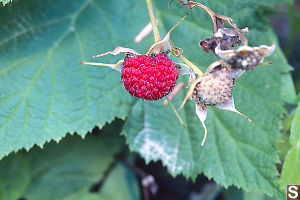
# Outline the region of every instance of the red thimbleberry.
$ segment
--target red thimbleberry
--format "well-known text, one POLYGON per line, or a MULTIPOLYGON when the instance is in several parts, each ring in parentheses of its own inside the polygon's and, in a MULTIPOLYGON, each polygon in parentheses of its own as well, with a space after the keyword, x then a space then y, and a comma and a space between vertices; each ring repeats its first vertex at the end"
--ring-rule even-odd
POLYGON ((125 89, 133 96, 147 100, 157 100, 162 98, 170 93, 174 87, 178 79, 179 75, 177 70, 172 62, 166 55, 160 53, 155 56, 139 55, 135 57, 130 57, 126 59, 123 64, 121 79, 124 84, 125 89))
POLYGON ((80 63, 97 66, 105 66, 115 70, 121 73, 121 79, 124 84, 125 89, 133 96, 147 100, 158 100, 168 95, 172 91, 175 86, 179 76, 190 72, 190 68, 186 65, 182 63, 178 63, 174 64, 168 57, 175 48, 170 42, 170 35, 174 28, 188 15, 186 15, 161 39, 155 38, 157 39, 144 56, 132 49, 120 46, 111 51, 93 56, 93 58, 97 57, 101 57, 109 54, 114 55, 122 54, 126 57, 113 64, 93 62, 86 62, 82 61, 80 63))

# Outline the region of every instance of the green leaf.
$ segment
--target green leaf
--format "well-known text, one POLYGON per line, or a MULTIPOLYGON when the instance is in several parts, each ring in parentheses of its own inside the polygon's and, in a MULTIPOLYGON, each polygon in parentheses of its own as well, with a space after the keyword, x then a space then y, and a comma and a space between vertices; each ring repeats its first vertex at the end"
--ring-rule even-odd
POLYGON ((20 152, 16 155, 12 155, 4 159, 0 164, 0 177, 1 195, 8 200, 12 199, 14 200, 23 197, 30 200, 41 199, 47 200, 58 199, 64 199, 81 192, 86 192, 87 196, 90 194, 89 190, 95 183, 102 179, 104 174, 108 169, 114 160, 114 154, 119 151, 122 143, 119 136, 115 136, 120 130, 120 126, 114 123, 116 128, 107 127, 101 132, 101 136, 88 135, 84 140, 78 136, 68 136, 58 144, 54 142, 45 145, 44 150, 36 147, 28 152, 20 152))
POLYGON ((244 192, 244 200, 276 200, 275 198, 271 198, 261 193, 253 192, 244 192))
POLYGON ((286 184, 300 184, 300 173, 299 175, 300 167, 300 104, 299 104, 293 120, 292 126, 290 134, 290 140, 291 148, 288 152, 286 156, 284 164, 282 170, 281 181, 281 185, 284 191, 286 184))
POLYGON ((19 198, 26 190, 29 185, 30 181, 30 177, 29 173, 30 169, 30 166, 27 159, 23 158, 20 154, 16 155, 12 155, 4 159, 0 162, 0 199, 7 200, 15 200, 19 198))
POLYGON ((235 187, 231 187, 227 188, 227 189, 223 191, 223 195, 222 195, 224 198, 224 200, 244 200, 243 190, 239 189, 235 187))
POLYGON ((290 140, 290 144, 294 146, 300 141, 300 104, 299 104, 295 114, 294 117, 291 129, 290 140))
POLYGON ((283 74, 282 77, 282 94, 283 100, 287 103, 291 104, 295 104, 297 96, 296 91, 291 74, 289 73, 287 74, 283 74))
POLYGON ((300 177, 299 173, 300 169, 300 141, 298 141, 289 151, 286 156, 282 171, 281 180, 282 188, 285 189, 286 184, 300 184, 300 177))
MULTIPOLYGON (((199 146, 203 136, 203 129, 195 114, 193 102, 189 102, 180 112, 188 128, 182 129, 170 107, 164 108, 160 102, 136 101, 124 90, 117 72, 108 69, 80 65, 78 60, 90 60, 93 55, 111 50, 120 45, 132 48, 142 53, 146 52, 153 41, 151 35, 139 44, 133 44, 134 37, 149 21, 145 1, 111 0, 113 1, 85 0, 61 1, 57 0, 38 2, 34 0, 17 1, 8 8, 0 8, 0 20, 2 29, 0 29, 0 110, 0 157, 22 148, 29 149, 36 144, 40 146, 53 139, 58 141, 68 132, 76 132, 83 136, 96 125, 100 127, 118 117, 124 119, 129 116, 124 132, 131 150, 138 152, 148 161, 160 159, 173 175, 182 173, 187 177, 195 178, 200 172, 226 187, 233 184, 244 189, 263 191, 270 195, 278 194, 275 163, 279 158, 274 147, 279 135, 279 126, 283 100, 281 96, 283 75, 289 67, 279 48, 265 61, 271 61, 275 64, 268 66, 260 66, 237 80, 234 93, 237 108, 254 120, 251 124, 236 114, 211 108, 207 122, 209 136, 203 149, 199 146)), ((203 1, 203 3, 218 13, 230 16, 239 27, 249 27, 250 31, 248 35, 250 45, 271 44, 277 40, 266 19, 254 10, 259 3, 265 5, 292 1, 275 0, 236 1, 232 0, 220 1, 203 1)), ((193 9, 188 17, 171 35, 172 41, 175 45, 184 49, 184 55, 203 69, 218 58, 202 51, 198 45, 199 40, 212 36, 212 24, 208 15, 200 9, 193 9)), ((156 0, 154 6, 162 35, 168 31, 186 12, 186 8, 178 9, 173 2, 171 11, 167 7, 168 2, 156 0)), ((102 58, 100 62, 113 63, 119 59, 107 56, 102 58)), ((176 107, 184 98, 184 90, 174 100, 176 107)))
POLYGON ((100 191, 100 195, 102 199, 107 200, 117 199, 128 200, 139 200, 140 198, 139 190, 139 186, 136 178, 132 171, 120 164, 115 167, 115 168, 110 174, 106 181, 104 183, 100 191), (118 186, 117 188, 115 187, 118 186))
MULTIPOLYGON (((236 107, 254 121, 251 123, 234 113, 213 108, 209 108, 207 121, 208 133, 208 138, 203 148, 200 147, 204 132, 200 122, 195 113, 195 102, 190 102, 179 112, 186 124, 186 128, 182 127, 169 107, 164 108, 161 102, 147 102, 137 101, 133 107, 123 132, 127 139, 130 149, 139 153, 145 158, 146 162, 161 160, 172 175, 182 174, 187 177, 196 178, 198 174, 203 173, 209 178, 213 178, 216 182, 226 187, 233 185, 248 190, 256 191, 281 197, 277 176, 276 164, 279 160, 275 145, 279 139, 280 118, 282 109, 281 85, 282 73, 291 69, 278 46, 275 53, 266 59, 266 62, 274 62, 269 66, 259 66, 253 71, 249 71, 236 81, 234 93, 236 107)), ((190 16, 173 32, 171 38, 174 45, 181 47, 184 51, 184 55, 203 69, 218 58, 204 52, 196 45, 200 40, 211 36, 212 26, 209 16, 204 14, 202 10, 193 9, 190 16)), ((243 1, 237 5, 232 1, 223 1, 221 5, 215 1, 204 1, 212 10, 233 18, 240 28, 248 26, 250 31, 248 38, 251 46, 258 46, 262 44, 270 45, 277 42, 276 37, 264 17, 254 12, 248 1, 243 1)), ((174 4, 170 11, 163 8, 163 2, 157 1, 154 5, 161 30, 165 32, 171 28, 179 19, 184 14, 185 10, 178 10, 174 4)), ((186 91, 178 94, 173 101, 177 108, 183 99, 186 91)))
MULTIPOLYGON (((106 122, 110 122, 116 117, 124 119, 128 114, 132 97, 122 88, 120 74, 109 69, 93 67, 80 64, 79 60, 90 59, 93 55, 110 50, 120 44, 133 45, 134 34, 138 33, 148 18, 143 13, 146 9, 145 3, 137 3, 124 1, 105 1, 105 5, 100 1, 83 0, 65 1, 45 1, 27 0, 16 2, 7 8, 0 7, 1 38, 0 43, 0 126, 0 159, 11 152, 24 148, 28 150, 36 144, 41 147, 45 142, 53 139, 58 141, 67 133, 76 132, 83 136, 96 125, 102 127, 106 122), (125 14, 115 12, 125 9, 139 11, 125 14), (133 27, 130 29, 125 29, 120 26, 125 22, 127 27, 133 27)), ((118 60, 108 56, 104 58, 104 62, 112 63, 118 60)))
POLYGON ((133 172, 131 171, 123 165, 122 164, 118 164, 110 173, 101 187, 101 190, 97 193, 91 193, 87 191, 83 190, 80 191, 73 194, 66 198, 63 199, 65 200, 83 200, 81 199, 88 200, 139 200, 140 198, 137 179, 136 178, 133 172))
POLYGON ((34 200, 45 199, 60 199, 65 198, 77 191, 83 190, 88 191, 94 183, 98 181, 102 176, 114 159, 113 155, 120 149, 120 142, 117 138, 106 135, 107 136, 101 137, 91 136, 87 137, 83 141, 79 136, 73 137, 69 137, 65 139, 59 144, 52 143, 45 146, 44 150, 37 149, 33 149, 28 156, 29 161, 31 164, 31 183, 24 195, 26 198, 34 200))

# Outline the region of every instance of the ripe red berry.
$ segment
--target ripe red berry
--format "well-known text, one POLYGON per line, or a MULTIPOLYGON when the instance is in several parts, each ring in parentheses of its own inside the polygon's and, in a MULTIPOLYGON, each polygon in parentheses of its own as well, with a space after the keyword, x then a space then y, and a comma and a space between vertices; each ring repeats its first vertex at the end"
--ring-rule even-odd
POLYGON ((125 89, 133 96, 147 100, 157 100, 169 94, 174 87, 178 79, 179 74, 177 70, 172 62, 168 57, 161 53, 160 53, 155 56, 151 57, 146 55, 139 55, 135 57, 126 58, 123 64, 121 79, 124 84, 125 89))

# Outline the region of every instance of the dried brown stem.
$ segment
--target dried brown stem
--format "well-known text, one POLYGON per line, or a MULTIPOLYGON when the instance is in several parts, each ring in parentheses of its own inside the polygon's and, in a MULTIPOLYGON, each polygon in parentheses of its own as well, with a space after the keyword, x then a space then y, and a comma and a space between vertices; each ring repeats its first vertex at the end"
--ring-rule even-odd
POLYGON ((214 33, 216 33, 218 29, 218 28, 223 27, 223 26, 222 22, 224 21, 229 25, 235 30, 237 31, 237 32, 240 36, 244 45, 248 45, 248 41, 241 30, 233 23, 231 22, 234 21, 230 18, 226 16, 217 14, 203 4, 197 2, 189 1, 186 3, 185 4, 184 0, 177 0, 180 2, 184 4, 185 5, 189 5, 196 6, 201 8, 209 14, 212 20, 214 28, 214 33))
POLYGON ((231 19, 225 16, 221 15, 219 15, 214 12, 210 9, 204 5, 200 3, 191 1, 189 1, 186 3, 185 4, 184 0, 177 0, 180 2, 186 5, 190 5, 199 7, 206 11, 210 16, 212 20, 214 27, 214 33, 216 32, 218 27, 217 26, 217 18, 225 20, 231 19))
POLYGON ((248 44, 248 40, 244 35, 242 31, 238 28, 237 28, 236 24, 235 24, 230 21, 223 20, 227 23, 227 24, 231 26, 239 35, 242 41, 242 42, 246 47, 248 44))

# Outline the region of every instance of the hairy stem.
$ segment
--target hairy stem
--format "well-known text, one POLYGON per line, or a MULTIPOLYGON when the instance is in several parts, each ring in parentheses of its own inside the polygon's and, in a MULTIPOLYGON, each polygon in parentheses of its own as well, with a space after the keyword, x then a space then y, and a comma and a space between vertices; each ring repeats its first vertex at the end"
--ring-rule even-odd
POLYGON ((151 23, 152 25, 153 31, 155 42, 159 41, 160 39, 159 31, 157 25, 153 10, 152 5, 152 4, 151 0, 146 0, 149 14, 151 23))
POLYGON ((180 53, 177 57, 180 59, 191 68, 194 72, 200 76, 204 75, 203 74, 203 72, 195 65, 181 54, 180 53))

